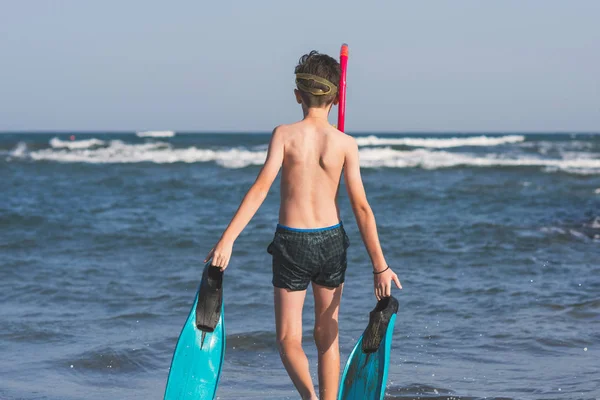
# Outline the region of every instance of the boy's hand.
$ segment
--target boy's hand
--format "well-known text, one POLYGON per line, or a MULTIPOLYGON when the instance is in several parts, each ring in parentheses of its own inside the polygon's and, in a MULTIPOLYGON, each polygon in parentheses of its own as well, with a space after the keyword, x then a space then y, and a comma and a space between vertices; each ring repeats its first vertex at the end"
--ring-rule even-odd
POLYGON ((210 251, 203 262, 207 263, 212 257, 211 265, 218 267, 223 271, 226 269, 230 260, 232 252, 233 242, 228 241, 221 239, 210 251))
POLYGON ((374 285, 375 295, 378 301, 385 297, 391 296, 391 282, 393 281, 400 290, 402 287, 398 277, 392 270, 386 266, 387 270, 381 273, 374 275, 374 285))

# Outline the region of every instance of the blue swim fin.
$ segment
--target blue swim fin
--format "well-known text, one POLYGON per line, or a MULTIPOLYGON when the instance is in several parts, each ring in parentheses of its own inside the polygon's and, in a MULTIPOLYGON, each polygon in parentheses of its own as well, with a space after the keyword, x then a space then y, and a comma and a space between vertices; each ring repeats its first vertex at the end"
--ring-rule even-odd
POLYGON ((164 400, 211 400, 215 398, 219 381, 225 349, 225 334, 222 292, 223 273, 219 268, 210 266, 207 264, 204 269, 202 279, 192 308, 180 334, 174 353, 164 396, 164 400))
POLYGON ((385 392, 393 333, 398 307, 398 301, 393 297, 388 297, 380 300, 370 314, 369 324, 355 346, 347 362, 341 379, 338 400, 383 400, 385 392))

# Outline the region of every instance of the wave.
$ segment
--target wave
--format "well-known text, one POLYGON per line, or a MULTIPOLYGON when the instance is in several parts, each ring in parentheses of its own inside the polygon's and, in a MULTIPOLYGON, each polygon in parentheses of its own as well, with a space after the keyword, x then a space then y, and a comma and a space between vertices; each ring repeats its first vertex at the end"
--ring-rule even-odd
POLYGON ((205 162, 215 162, 220 165, 229 168, 242 168, 251 165, 262 165, 266 157, 266 151, 254 151, 241 148, 232 148, 223 150, 199 149, 195 147, 183 148, 174 148, 171 144, 163 142, 157 142, 138 144, 129 144, 119 140, 111 140, 107 147, 85 148, 52 148, 35 151, 28 154, 32 159, 37 160, 64 162, 101 163, 133 163, 148 162, 160 164, 182 162, 186 163, 205 162))
POLYGON ((468 137, 436 138, 382 138, 375 136, 359 137, 355 138, 359 146, 388 146, 399 145, 413 147, 438 148, 447 148, 471 146, 494 146, 506 144, 517 143, 525 141, 525 137, 521 135, 507 135, 509 136, 493 137, 484 136, 468 137))
POLYGON ((157 367, 158 359, 152 351, 144 347, 137 348, 123 347, 112 347, 98 348, 79 354, 65 358, 64 364, 79 371, 96 371, 101 372, 107 369, 114 369, 123 372, 146 371, 157 367))
MULTIPOLYGON (((140 163, 144 162, 160 164, 177 163, 192 163, 213 162, 225 168, 240 168, 263 165, 267 152, 264 148, 235 148, 213 149, 192 147, 178 148, 169 143, 158 141, 148 143, 132 144, 115 139, 105 143, 96 139, 85 140, 85 145, 66 146, 78 142, 64 142, 57 139, 52 147, 27 153, 27 149, 24 143, 19 144, 11 153, 14 157, 28 157, 34 160, 70 163, 140 163)), ((547 172, 560 171, 577 174, 600 175, 600 159, 588 153, 571 152, 554 158, 523 154, 503 155, 496 153, 482 154, 458 153, 441 150, 420 149, 408 150, 398 150, 387 147, 369 147, 360 149, 360 165, 365 168, 410 168, 439 169, 457 167, 540 167, 547 172)))
POLYGON ((174 131, 141 131, 136 133, 136 136, 143 138, 146 137, 157 138, 172 137, 176 136, 174 131))
POLYGON ((27 145, 23 142, 19 142, 15 148, 10 152, 10 156, 17 158, 22 158, 26 156, 27 149, 27 145))
POLYGON ((101 140, 95 138, 84 140, 78 140, 64 141, 57 138, 52 138, 49 143, 52 148, 61 149, 61 148, 74 149, 85 149, 97 146, 101 146, 105 144, 105 142, 101 140))
POLYGON ((520 156, 516 158, 502 157, 496 154, 490 154, 483 156, 478 156, 466 153, 455 153, 443 151, 432 151, 424 149, 420 149, 409 151, 402 151, 389 148, 373 148, 360 150, 361 166, 375 168, 381 167, 396 168, 410 168, 419 167, 425 169, 438 169, 462 166, 473 167, 545 167, 548 171, 559 170, 580 174, 600 174, 600 159, 583 158, 561 159, 552 159, 520 156))

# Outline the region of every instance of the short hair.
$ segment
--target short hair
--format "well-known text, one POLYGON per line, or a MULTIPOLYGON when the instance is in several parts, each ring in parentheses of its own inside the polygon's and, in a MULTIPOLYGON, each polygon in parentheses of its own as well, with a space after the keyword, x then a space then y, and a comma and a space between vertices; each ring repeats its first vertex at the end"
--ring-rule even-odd
MULTIPOLYGON (((299 79, 305 87, 319 89, 325 91, 332 89, 338 89, 341 72, 340 66, 337 60, 325 54, 320 54, 318 51, 314 50, 309 53, 304 55, 299 59, 299 63, 295 68, 295 73, 311 74, 325 79, 334 84, 336 88, 328 88, 324 84, 308 79, 299 79)), ((320 95, 314 95, 300 89, 300 94, 303 101, 307 107, 322 107, 330 105, 336 98, 337 94, 337 90, 332 90, 332 94, 320 95)))

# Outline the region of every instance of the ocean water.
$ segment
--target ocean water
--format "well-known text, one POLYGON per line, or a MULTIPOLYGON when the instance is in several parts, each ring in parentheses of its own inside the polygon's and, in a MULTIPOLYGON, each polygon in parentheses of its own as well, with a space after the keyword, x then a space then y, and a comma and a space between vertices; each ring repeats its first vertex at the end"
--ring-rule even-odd
MULTIPOLYGON (((377 135, 357 134, 366 189, 376 216, 386 257, 401 279, 405 289, 393 292, 400 301, 386 399, 600 399, 600 134, 561 134, 377 135)), ((191 134, 146 132, 123 134, 0 134, 0 399, 161 399, 173 350, 200 279, 205 254, 216 241, 264 161, 268 134, 191 134)), ((235 245, 233 258, 225 277, 225 315, 227 327, 227 346, 219 399, 297 399, 275 348, 270 259, 266 251, 277 223, 278 183, 235 245)), ((340 339, 343 363, 367 323, 368 313, 375 304, 370 266, 345 194, 341 189, 342 216, 350 238, 349 264, 340 317, 340 339)), ((312 300, 305 307, 305 347, 316 376, 316 352, 312 341, 312 300)))

